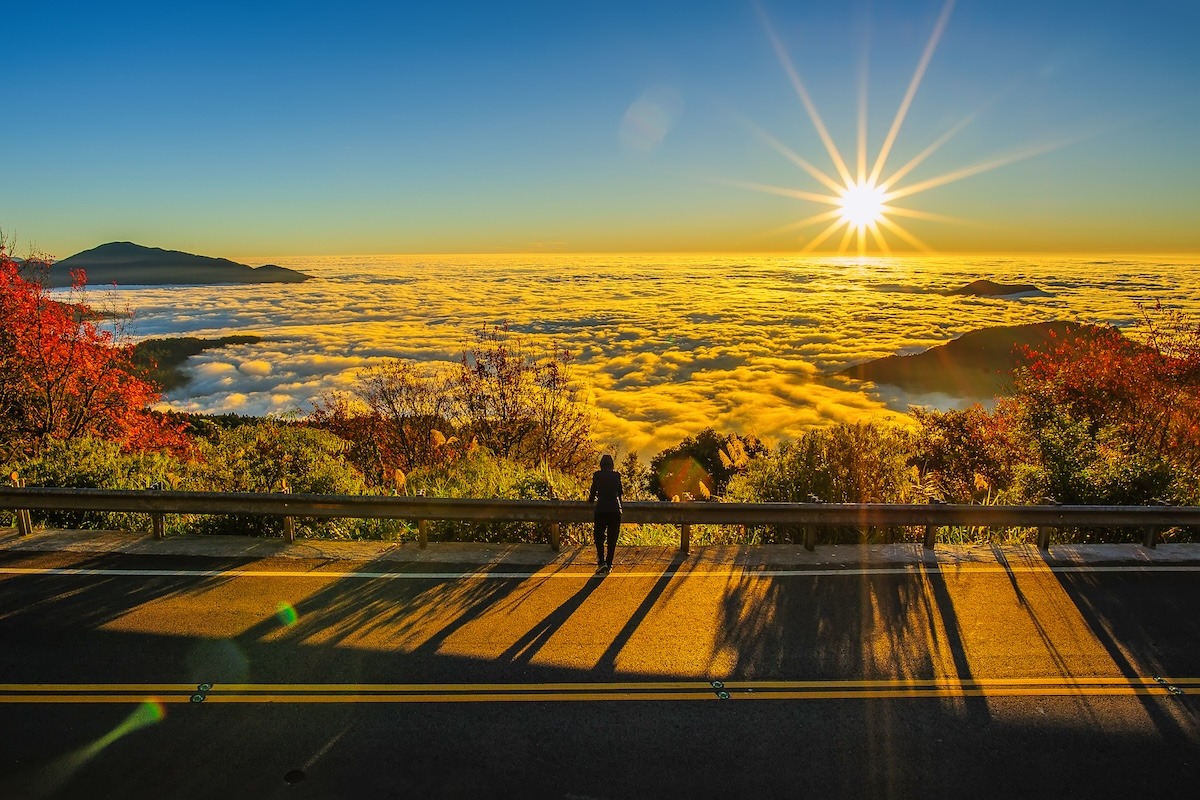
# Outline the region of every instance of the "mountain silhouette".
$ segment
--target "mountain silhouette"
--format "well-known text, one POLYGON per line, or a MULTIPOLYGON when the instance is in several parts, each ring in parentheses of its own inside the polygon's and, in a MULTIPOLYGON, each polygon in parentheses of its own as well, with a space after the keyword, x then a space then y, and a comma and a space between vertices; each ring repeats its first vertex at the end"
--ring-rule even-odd
POLYGON ((311 276, 289 269, 270 264, 258 267, 253 267, 228 260, 144 246, 129 242, 111 242, 76 254, 53 264, 46 277, 46 285, 50 287, 71 286, 71 270, 83 270, 88 284, 149 285, 296 283, 308 280, 311 276))
POLYGON ((1053 338, 1070 338, 1104 330, 1098 326, 1065 321, 1054 321, 1012 326, 998 326, 969 332, 949 342, 912 355, 894 355, 858 364, 839 371, 836 375, 895 386, 914 394, 938 393, 966 399, 987 399, 1007 392, 1011 387, 1013 371, 1022 363, 1022 347, 1040 349, 1053 338))
POLYGON ((946 293, 950 295, 959 295, 989 297, 1006 297, 1016 295, 1028 295, 1049 296, 1049 294, 1033 284, 1004 284, 985 279, 980 279, 946 293))

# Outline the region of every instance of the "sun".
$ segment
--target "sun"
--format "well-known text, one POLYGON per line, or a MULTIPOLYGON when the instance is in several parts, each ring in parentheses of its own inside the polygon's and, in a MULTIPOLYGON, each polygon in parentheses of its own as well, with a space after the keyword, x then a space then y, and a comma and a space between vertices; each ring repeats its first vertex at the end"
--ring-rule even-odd
POLYGON ((841 220, 859 230, 876 227, 884 217, 886 194, 882 188, 869 181, 862 181, 848 185, 841 191, 839 204, 841 220))
POLYGON ((868 158, 866 82, 865 71, 860 86, 857 148, 854 163, 848 163, 821 118, 800 75, 761 7, 755 6, 776 55, 823 144, 834 170, 822 169, 743 116, 743 120, 760 138, 824 187, 825 191, 731 180, 724 183, 824 206, 828 209, 783 226, 778 233, 828 224, 805 243, 802 253, 812 252, 827 242, 837 242, 837 253, 846 254, 853 246, 862 257, 872 248, 888 256, 894 244, 926 252, 932 249, 897 221, 896 217, 946 223, 962 224, 963 220, 896 205, 896 201, 1056 149, 1065 142, 1035 146, 914 182, 905 182, 911 172, 971 122, 979 112, 972 113, 961 119, 905 164, 889 171, 887 165, 900 132, 956 1, 946 0, 886 135, 872 163, 868 158))

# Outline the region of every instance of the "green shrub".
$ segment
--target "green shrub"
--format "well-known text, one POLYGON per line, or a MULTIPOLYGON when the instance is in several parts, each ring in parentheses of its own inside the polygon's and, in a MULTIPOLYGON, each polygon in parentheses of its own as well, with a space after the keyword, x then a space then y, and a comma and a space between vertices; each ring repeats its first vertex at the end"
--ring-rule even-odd
MULTIPOLYGON (((148 451, 125 452, 119 443, 91 437, 83 437, 69 440, 48 439, 39 455, 13 466, 29 486, 114 489, 144 489, 155 483, 169 487, 179 482, 187 466, 177 458, 160 452, 148 451)), ((54 511, 33 513, 34 520, 49 527, 87 529, 114 529, 135 530, 148 527, 147 515, 122 512, 81 512, 54 511)), ((6 475, 14 469, 5 469, 6 475)))
MULTIPOLYGON (((778 447, 750 461, 745 470, 730 479, 725 499, 735 502, 809 502, 815 500, 838 503, 906 503, 913 499, 917 489, 910 464, 913 453, 913 439, 908 431, 899 427, 874 424, 841 424, 831 428, 808 431, 798 441, 781 443, 778 447)), ((748 540, 766 542, 794 540, 800 533, 794 529, 761 526, 748 530, 748 540)), ((822 537, 844 538, 850 531, 823 531, 822 537)))
MULTIPOLYGON (((367 490, 362 475, 343 459, 345 441, 326 431, 264 419, 256 424, 214 431, 212 440, 200 443, 198 460, 189 472, 182 488, 199 491, 230 492, 281 492, 287 486, 293 494, 361 495, 367 490)), ((242 516, 201 516, 192 521, 188 528, 194 532, 277 536, 282 534, 282 518, 246 515, 242 516)), ((360 521, 348 519, 296 518, 297 534, 341 538, 357 538, 360 521)))
MULTIPOLYGON (((408 493, 436 497, 514 499, 586 499, 587 487, 576 477, 547 468, 533 469, 512 460, 478 451, 447 464, 417 469, 408 475, 406 485, 408 493)), ((430 539, 445 541, 521 542, 545 542, 547 537, 545 524, 532 522, 486 523, 447 520, 430 522, 430 539)), ((580 541, 583 536, 582 526, 564 526, 560 533, 564 541, 580 541)))

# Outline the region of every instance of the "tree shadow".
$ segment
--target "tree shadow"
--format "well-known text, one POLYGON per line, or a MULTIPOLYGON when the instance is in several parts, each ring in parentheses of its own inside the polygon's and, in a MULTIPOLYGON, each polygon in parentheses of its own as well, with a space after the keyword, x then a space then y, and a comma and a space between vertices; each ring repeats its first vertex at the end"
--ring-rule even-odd
POLYGON ((938 569, 925 568, 908 574, 877 573, 775 577, 743 573, 731 575, 721 602, 716 649, 732 656, 738 678, 752 679, 772 675, 792 675, 815 679, 897 679, 971 678, 971 668, 966 658, 957 615, 943 576, 938 569))
MULTIPOLYGON (((778 796, 790 792, 832 797, 915 796, 937 776, 941 796, 1067 795, 1098 773, 1116 789, 1174 785, 1167 776, 1148 783, 1120 765, 1122 755, 1137 749, 1155 769, 1167 766, 1197 740, 1185 730, 1160 725, 1172 746, 1152 753, 1153 736, 1067 716, 1059 727, 1043 725, 1036 717, 991 715, 983 698, 920 700, 877 699, 740 702, 506 703, 175 705, 154 733, 171 759, 144 759, 145 734, 117 743, 67 784, 62 796, 86 796, 102 785, 125 797, 182 773, 193 776, 179 795, 282 796, 280 778, 289 768, 306 767, 312 792, 333 794, 373 774, 378 795, 453 796, 464 786, 491 787, 494 797, 641 796, 678 797, 778 796)), ((28 668, 6 664, 2 673, 39 681, 161 678, 294 683, 561 682, 620 676, 624 681, 661 680, 666 676, 617 668, 618 657, 689 579, 680 556, 651 581, 637 582, 615 632, 595 666, 565 666, 532 660, 608 579, 579 573, 544 605, 546 587, 558 574, 377 579, 332 576, 294 603, 295 617, 270 613, 227 641, 199 641, 176 633, 117 630, 104 624, 144 604, 204 591, 229 579, 215 576, 146 579, 98 576, 86 581, 0 580, 0 635, 36 630, 46 648, 28 668), (471 622, 490 614, 513 621, 487 657, 449 647, 471 622)), ((972 675, 950 576, 929 565, 909 574, 702 577, 716 594, 715 647, 734 666, 727 679, 970 679, 972 675)), ((1200 625, 1167 589, 1121 585, 1131 608, 1084 572, 1058 576, 1092 625, 1111 628, 1114 648, 1135 653, 1153 645, 1160 626, 1185 624, 1200 637, 1200 625)), ((0 727, 15 732, 10 752, 0 756, 0 771, 19 760, 27 764, 104 735, 113 722, 77 706, 29 711, 0 707, 0 727)), ((1190 638, 1144 663, 1128 659, 1131 675, 1150 663, 1194 674, 1198 661, 1190 638)), ((93 558, 72 565, 85 568, 128 567, 128 559, 93 558)), ((396 570, 398 565, 381 561, 355 566, 361 574, 396 570)))
MULTIPOLYGON (((1200 642, 1200 627, 1194 607, 1184 605, 1180 599, 1194 595, 1194 575, 1178 573, 1149 573, 1132 569, 1124 573, 1054 572, 1057 581, 1108 656, 1123 676, 1160 678, 1167 684, 1172 677, 1200 675, 1200 654, 1194 646, 1178 644, 1200 642)), ((1143 710, 1164 736, 1176 740, 1185 739, 1200 727, 1200 714, 1191 698, 1175 696, 1176 702, 1165 704, 1157 696, 1141 694, 1138 698, 1143 710)), ((1172 697, 1164 684, 1162 697, 1172 697)))
MULTIPOLYGON (((48 563, 47 567, 75 572, 91 570, 126 573, 89 575, 82 582, 78 574, 52 574, 0 575, 0 625, 17 627, 39 625, 48 618, 67 629, 85 629, 98 627, 122 617, 143 604, 210 590, 226 584, 234 578, 229 575, 168 575, 138 574, 139 571, 162 570, 161 560, 104 554, 83 556, 64 564, 61 558, 48 563)), ((215 566, 210 558, 171 562, 175 570, 211 571, 215 566)), ((248 568, 259 559, 221 559, 220 569, 248 568)), ((12 558, 3 558, 0 563, 16 561, 25 567, 30 567, 32 554, 21 553, 12 558)), ((31 562, 36 569, 37 558, 31 562)))

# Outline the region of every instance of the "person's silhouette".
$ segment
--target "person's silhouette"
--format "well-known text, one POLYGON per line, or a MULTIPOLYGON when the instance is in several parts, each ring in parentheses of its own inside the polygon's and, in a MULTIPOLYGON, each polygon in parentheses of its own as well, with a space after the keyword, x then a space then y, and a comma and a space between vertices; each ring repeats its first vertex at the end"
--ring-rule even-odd
POLYGON ((595 503, 594 514, 594 538, 597 554, 597 573, 603 573, 611 570, 621 522, 623 487, 620 473, 615 470, 613 456, 606 454, 601 457, 600 468, 593 474, 588 503, 595 503))

